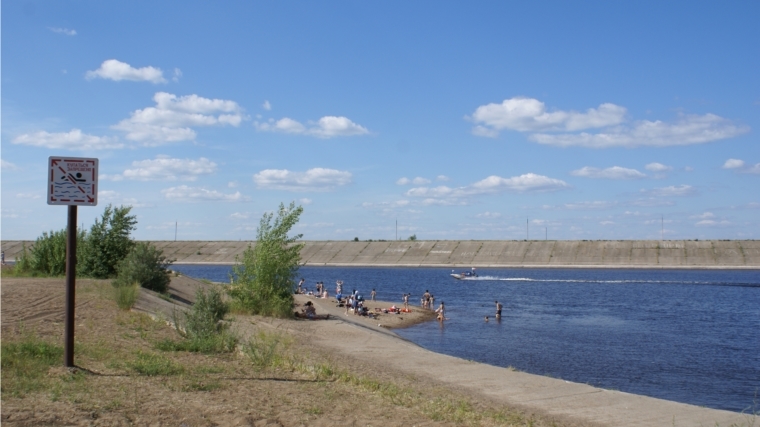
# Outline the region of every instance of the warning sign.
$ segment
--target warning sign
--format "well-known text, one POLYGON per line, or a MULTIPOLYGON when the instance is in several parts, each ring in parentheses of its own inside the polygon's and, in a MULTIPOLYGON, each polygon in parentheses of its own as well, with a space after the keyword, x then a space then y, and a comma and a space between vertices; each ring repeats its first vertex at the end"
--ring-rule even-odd
POLYGON ((50 156, 49 161, 48 204, 53 205, 80 205, 93 206, 97 205, 98 158, 76 158, 56 157, 50 156))

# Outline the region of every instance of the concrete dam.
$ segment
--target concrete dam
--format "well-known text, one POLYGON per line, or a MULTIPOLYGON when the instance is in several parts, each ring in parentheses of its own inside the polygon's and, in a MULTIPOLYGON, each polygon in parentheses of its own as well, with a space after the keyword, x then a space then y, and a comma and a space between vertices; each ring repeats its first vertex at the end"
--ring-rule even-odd
MULTIPOLYGON (((304 246, 301 252, 302 265, 317 266, 435 267, 544 267, 627 268, 711 268, 760 269, 760 240, 708 240, 702 241, 682 240, 653 241, 649 240, 599 241, 459 241, 441 240, 437 241, 303 241, 304 246)), ((237 257, 254 241, 150 241, 177 264, 234 264, 237 257)), ((28 249, 34 241, 2 241, 2 247, 8 260, 13 261, 21 251, 24 243, 28 249)))

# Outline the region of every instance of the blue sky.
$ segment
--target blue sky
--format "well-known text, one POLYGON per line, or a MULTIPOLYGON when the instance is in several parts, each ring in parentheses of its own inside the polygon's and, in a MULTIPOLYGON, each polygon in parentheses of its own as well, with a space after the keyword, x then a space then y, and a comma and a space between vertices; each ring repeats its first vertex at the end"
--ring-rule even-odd
POLYGON ((7 1, 2 3, 2 239, 33 239, 43 231, 65 228, 66 208, 46 205, 46 168, 49 155, 100 158, 99 206, 79 208, 79 220, 88 227, 107 203, 132 205, 138 220, 137 239, 173 240, 177 222, 179 240, 253 240, 260 215, 292 200, 305 208, 296 230, 307 239, 395 239, 415 234, 419 239, 525 239, 527 220, 530 239, 660 239, 760 239, 760 25, 759 2, 263 2, 7 1))

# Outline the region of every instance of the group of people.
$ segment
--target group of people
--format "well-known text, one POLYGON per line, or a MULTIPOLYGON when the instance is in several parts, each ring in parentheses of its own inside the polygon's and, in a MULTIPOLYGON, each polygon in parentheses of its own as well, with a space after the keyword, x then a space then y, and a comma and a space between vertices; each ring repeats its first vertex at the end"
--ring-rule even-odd
POLYGON ((421 305, 423 308, 432 309, 435 299, 434 295, 433 295, 428 291, 430 290, 426 290, 424 294, 422 295, 421 300, 421 305))
POLYGON ((302 294, 314 296, 320 298, 329 298, 329 294, 323 282, 317 282, 315 286, 315 291, 310 291, 305 285, 305 279, 301 278, 299 282, 295 294, 302 294))

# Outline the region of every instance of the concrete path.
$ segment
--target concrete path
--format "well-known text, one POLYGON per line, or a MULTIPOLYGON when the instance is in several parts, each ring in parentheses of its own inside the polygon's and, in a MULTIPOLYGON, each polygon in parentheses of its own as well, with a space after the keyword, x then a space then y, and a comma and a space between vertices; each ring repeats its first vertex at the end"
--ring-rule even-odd
POLYGON ((587 424, 610 426, 751 426, 760 425, 760 417, 705 408, 622 392, 602 389, 587 385, 514 371, 431 352, 401 338, 386 329, 353 320, 331 302, 312 298, 316 305, 318 313, 330 313, 331 320, 305 323, 299 322, 297 332, 308 333, 312 340, 319 345, 342 353, 356 356, 366 363, 389 367, 413 375, 433 378, 455 389, 466 389, 510 406, 519 407, 562 418, 568 418, 587 424))

